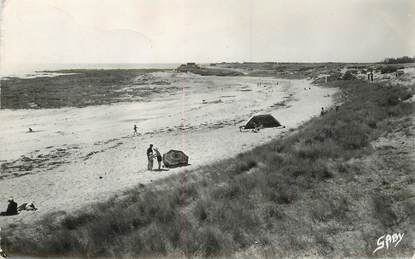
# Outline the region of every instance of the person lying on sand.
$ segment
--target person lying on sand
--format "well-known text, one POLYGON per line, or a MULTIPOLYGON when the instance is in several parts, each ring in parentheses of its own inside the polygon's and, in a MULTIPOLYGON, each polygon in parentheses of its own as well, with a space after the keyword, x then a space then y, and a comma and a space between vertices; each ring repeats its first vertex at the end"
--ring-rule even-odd
POLYGON ((10 198, 8 201, 9 203, 6 211, 5 212, 1 212, 0 215, 1 216, 9 216, 16 215, 18 214, 17 207, 17 203, 12 199, 14 198, 10 198))
POLYGON ((29 202, 31 203, 24 203, 20 205, 17 209, 19 212, 22 211, 26 210, 27 211, 36 211, 37 209, 33 202, 29 202))

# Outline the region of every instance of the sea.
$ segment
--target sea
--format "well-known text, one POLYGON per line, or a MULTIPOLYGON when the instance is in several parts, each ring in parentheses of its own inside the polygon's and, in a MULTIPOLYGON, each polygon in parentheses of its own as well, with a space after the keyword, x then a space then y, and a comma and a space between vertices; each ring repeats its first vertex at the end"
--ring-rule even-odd
MULTIPOLYGON (((1 81, 6 80, 10 77, 25 78, 48 77, 52 77, 61 75, 61 73, 51 72, 49 71, 53 71, 69 69, 173 69, 177 68, 181 64, 177 63, 54 63, 32 64, 27 63, 27 64, 10 65, 8 66, 2 65, 0 68, 0 96, 1 94, 1 81)), ((0 108, 1 106, 1 99, 0 101, 0 108)), ((2 112, 1 108, 0 112, 2 112)))
POLYGON ((176 68, 181 64, 177 63, 52 63, 34 64, 28 63, 26 64, 3 65, 0 69, 0 78, 13 77, 25 78, 29 78, 47 76, 54 76, 50 73, 46 73, 43 71, 52 71, 68 69, 172 69, 176 68))

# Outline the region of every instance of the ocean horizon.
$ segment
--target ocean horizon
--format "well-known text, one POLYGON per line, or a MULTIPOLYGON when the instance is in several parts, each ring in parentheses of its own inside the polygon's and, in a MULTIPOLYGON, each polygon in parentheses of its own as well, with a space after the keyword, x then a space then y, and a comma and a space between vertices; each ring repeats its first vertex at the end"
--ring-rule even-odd
POLYGON ((173 69, 179 66, 182 63, 35 63, 28 63, 26 64, 15 64, 7 66, 3 65, 0 70, 0 77, 25 77, 29 75, 35 75, 40 72, 47 71, 53 71, 69 69, 173 69))

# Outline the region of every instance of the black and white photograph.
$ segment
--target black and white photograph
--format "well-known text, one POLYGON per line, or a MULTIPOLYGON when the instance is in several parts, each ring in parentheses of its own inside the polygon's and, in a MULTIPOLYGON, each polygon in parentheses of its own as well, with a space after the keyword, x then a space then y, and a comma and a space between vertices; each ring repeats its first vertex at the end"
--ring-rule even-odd
POLYGON ((44 258, 220 258, 241 259, 286 258, 415 258, 415 0, 0 0, 0 259, 13 258, 33 259, 44 258))

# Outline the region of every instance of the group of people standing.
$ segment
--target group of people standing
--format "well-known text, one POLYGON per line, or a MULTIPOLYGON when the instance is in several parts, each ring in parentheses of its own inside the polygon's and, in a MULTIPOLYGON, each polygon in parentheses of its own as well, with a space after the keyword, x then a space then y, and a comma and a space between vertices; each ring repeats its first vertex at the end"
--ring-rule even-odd
MULTIPOLYGON (((148 167, 147 165, 148 170, 152 171, 153 169, 153 160, 156 159, 157 159, 158 166, 158 170, 161 170, 162 159, 162 155, 158 149, 159 148, 153 147, 153 144, 150 144, 149 148, 147 149, 148 167)), ((134 125, 133 128, 133 136, 139 135, 137 125, 134 125)))
POLYGON ((158 163, 158 170, 161 170, 162 157, 160 152, 159 152, 158 148, 154 147, 153 148, 153 144, 150 144, 149 148, 147 150, 148 166, 148 170, 153 170, 153 162, 154 158, 156 158, 158 163))

